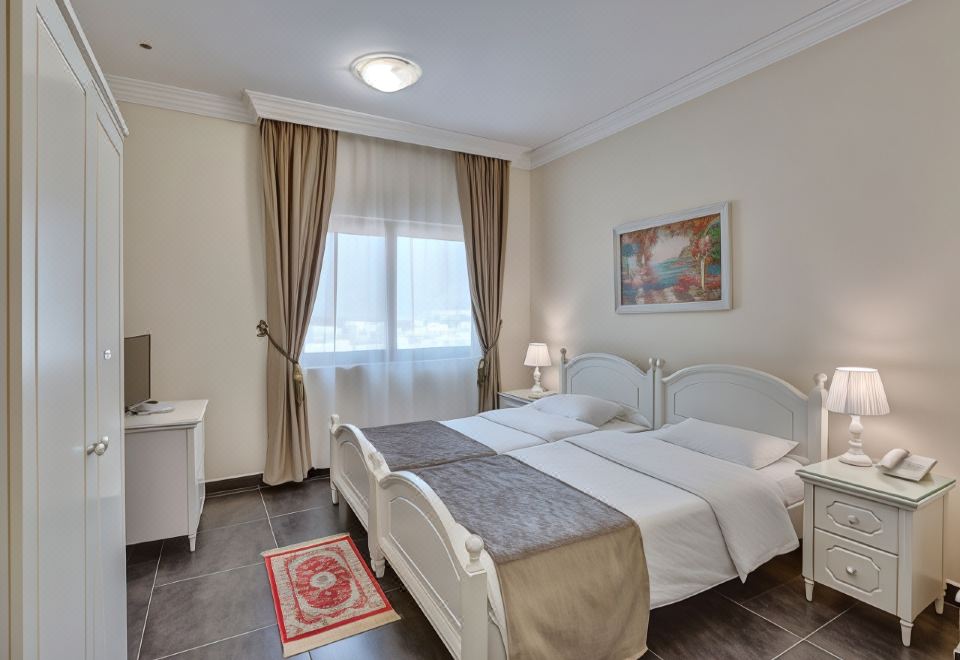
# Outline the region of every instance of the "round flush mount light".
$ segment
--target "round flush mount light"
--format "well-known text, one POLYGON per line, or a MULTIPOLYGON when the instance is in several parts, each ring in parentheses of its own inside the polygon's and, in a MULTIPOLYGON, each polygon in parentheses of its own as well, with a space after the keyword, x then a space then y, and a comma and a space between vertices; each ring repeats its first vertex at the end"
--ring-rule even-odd
POLYGON ((422 74, 421 68, 414 62, 396 55, 381 53, 364 55, 353 62, 352 69, 359 79, 369 86, 382 92, 396 92, 412 85, 418 81, 422 74))

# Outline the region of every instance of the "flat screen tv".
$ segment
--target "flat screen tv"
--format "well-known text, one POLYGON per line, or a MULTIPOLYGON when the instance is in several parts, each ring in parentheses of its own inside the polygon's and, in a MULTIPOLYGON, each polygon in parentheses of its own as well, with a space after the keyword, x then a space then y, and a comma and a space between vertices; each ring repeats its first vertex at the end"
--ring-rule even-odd
POLYGON ((150 400, 150 334, 146 334, 138 336, 124 338, 124 405, 127 410, 136 409, 138 405, 150 400))

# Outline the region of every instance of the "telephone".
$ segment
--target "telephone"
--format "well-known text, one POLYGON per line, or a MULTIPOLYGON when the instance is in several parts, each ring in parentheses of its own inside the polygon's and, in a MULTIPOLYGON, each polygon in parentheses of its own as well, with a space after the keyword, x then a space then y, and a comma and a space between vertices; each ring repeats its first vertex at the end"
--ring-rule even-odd
POLYGON ((914 455, 905 449, 898 448, 892 450, 885 455, 877 465, 884 473, 888 475, 913 481, 919 481, 924 478, 937 463, 936 459, 914 455))

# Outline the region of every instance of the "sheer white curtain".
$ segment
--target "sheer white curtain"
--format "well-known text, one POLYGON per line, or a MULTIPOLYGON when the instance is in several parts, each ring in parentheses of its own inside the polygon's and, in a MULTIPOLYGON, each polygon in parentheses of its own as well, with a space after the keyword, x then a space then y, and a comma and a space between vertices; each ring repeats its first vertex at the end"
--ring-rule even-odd
POLYGON ((446 419, 473 414, 477 406, 476 365, 480 353, 473 322, 453 154, 442 150, 342 133, 339 140, 335 192, 318 293, 300 364, 304 365, 314 461, 317 467, 329 466, 328 418, 335 412, 352 424, 371 425, 428 419, 446 419))

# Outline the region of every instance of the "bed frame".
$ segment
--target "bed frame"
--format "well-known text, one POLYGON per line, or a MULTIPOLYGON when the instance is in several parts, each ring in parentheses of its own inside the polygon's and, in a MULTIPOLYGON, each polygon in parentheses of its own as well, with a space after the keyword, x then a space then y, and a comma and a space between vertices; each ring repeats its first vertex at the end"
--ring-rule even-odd
MULTIPOLYGON (((455 522, 445 505, 428 485, 411 472, 383 473, 375 486, 377 517, 370 534, 378 537, 382 552, 453 655, 460 660, 499 660, 506 657, 506 639, 494 623, 487 598, 499 596, 495 568, 480 539, 455 522)), ((654 380, 655 424, 674 423, 692 417, 776 435, 798 441, 797 451, 812 461, 826 455, 827 438, 824 375, 819 373, 809 396, 779 378, 763 372, 731 365, 704 365, 689 367, 664 378, 660 372, 662 361, 652 363, 654 380)), ((618 380, 615 375, 604 375, 618 370, 621 360, 612 356, 583 355, 562 367, 564 385, 589 382, 592 386, 618 380)), ((606 392, 619 402, 625 393, 614 383, 606 392)))
MULTIPOLYGON (((379 538, 375 532, 378 513, 377 484, 391 473, 383 457, 355 425, 342 423, 338 415, 331 415, 330 429, 331 477, 331 497, 334 504, 338 504, 341 497, 346 501, 368 533, 368 545, 372 567, 378 576, 382 576, 385 569, 385 559, 379 538)), ((649 359, 650 370, 645 371, 623 357, 602 353, 587 353, 568 360, 567 350, 562 348, 560 365, 561 393, 587 394, 617 402, 629 407, 653 424, 654 418, 655 367, 662 361, 649 359)))

